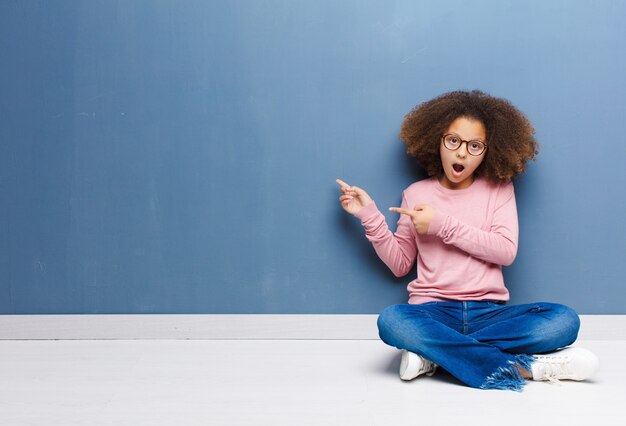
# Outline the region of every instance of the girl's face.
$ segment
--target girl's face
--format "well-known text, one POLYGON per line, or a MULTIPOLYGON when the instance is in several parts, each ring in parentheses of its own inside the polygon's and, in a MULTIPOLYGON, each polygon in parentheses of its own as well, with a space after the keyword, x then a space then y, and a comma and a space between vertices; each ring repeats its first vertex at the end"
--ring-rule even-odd
POLYGON ((440 184, 444 187, 450 189, 464 189, 468 187, 473 183, 475 171, 483 161, 486 150, 478 155, 473 155, 469 152, 477 152, 481 142, 486 145, 486 129, 481 121, 463 117, 459 117, 452 122, 445 134, 452 134, 459 137, 451 139, 458 147, 455 151, 446 147, 442 140, 440 144, 440 153, 444 174, 439 179, 440 184))

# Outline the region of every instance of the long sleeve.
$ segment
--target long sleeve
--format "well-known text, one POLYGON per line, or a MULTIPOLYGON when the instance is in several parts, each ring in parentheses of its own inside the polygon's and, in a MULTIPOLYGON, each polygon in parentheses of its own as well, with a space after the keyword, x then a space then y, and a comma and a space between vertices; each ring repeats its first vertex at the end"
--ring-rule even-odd
POLYGON ((513 186, 508 184, 499 198, 495 207, 490 228, 486 230, 471 226, 464 223, 452 216, 440 211, 436 212, 429 227, 428 234, 435 235, 442 239, 444 243, 453 245, 475 257, 490 263, 507 266, 511 264, 516 257, 518 241, 518 222, 516 204, 513 186))
MULTIPOLYGON (((360 220, 365 230, 366 238, 371 242, 378 256, 389 268, 393 272, 395 276, 400 277, 406 275, 411 269, 415 261, 417 253, 417 247, 415 237, 415 230, 413 224, 408 216, 401 214, 397 224, 397 229, 394 235, 389 229, 384 216, 378 209, 374 201, 370 204, 362 208, 356 215, 360 220)), ((409 208, 406 198, 403 192, 402 203, 402 208, 409 208)))

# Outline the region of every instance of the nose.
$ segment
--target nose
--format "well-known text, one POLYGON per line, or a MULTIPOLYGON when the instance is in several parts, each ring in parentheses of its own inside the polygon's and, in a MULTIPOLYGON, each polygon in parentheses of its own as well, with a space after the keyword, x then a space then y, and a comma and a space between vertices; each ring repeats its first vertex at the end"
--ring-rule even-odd
POLYGON ((468 154, 467 149, 468 143, 464 141, 463 141, 459 147, 456 151, 457 155, 457 157, 462 158, 466 158, 467 154, 468 154))

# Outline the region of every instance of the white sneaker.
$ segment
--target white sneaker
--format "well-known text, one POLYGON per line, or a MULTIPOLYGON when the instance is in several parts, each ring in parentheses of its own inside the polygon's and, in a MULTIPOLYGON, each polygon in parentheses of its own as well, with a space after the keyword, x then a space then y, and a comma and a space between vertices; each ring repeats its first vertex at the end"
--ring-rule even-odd
POLYGON ((540 381, 547 380, 553 382, 557 382, 560 380, 572 380, 581 381, 593 375, 599 369, 599 361, 598 357, 586 349, 574 347, 570 347, 552 353, 539 355, 533 355, 535 361, 531 366, 531 373, 534 381, 540 381))
POLYGON ((402 355, 400 367, 400 377, 402 380, 409 381, 423 374, 426 374, 431 377, 436 371, 437 365, 417 354, 406 350, 402 350, 402 355))

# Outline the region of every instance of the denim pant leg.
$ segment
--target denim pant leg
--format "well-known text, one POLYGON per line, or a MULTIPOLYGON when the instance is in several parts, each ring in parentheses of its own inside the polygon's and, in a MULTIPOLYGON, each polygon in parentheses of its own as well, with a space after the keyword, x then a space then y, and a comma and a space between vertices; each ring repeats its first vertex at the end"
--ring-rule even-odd
MULTIPOLYGON (((462 320, 456 322, 453 316, 449 315, 450 309, 455 310, 454 306, 461 306, 460 302, 433 302, 419 305, 404 304, 391 306, 382 311, 378 319, 379 334, 384 343, 400 349, 405 349, 417 353, 439 365, 460 380, 471 387, 487 389, 504 389, 521 390, 525 383, 517 367, 529 368, 533 358, 524 354, 515 355, 505 352, 494 346, 480 341, 459 331, 458 326, 462 320), (442 314, 441 309, 446 306, 448 314, 442 314)), ((455 308, 460 313, 462 309, 455 308)))
POLYGON ((486 319, 473 322, 469 335, 477 340, 495 346, 504 351, 516 354, 534 354, 551 352, 571 344, 576 340, 580 325, 580 319, 574 310, 564 305, 544 302, 507 306, 492 304, 495 308, 489 311, 486 319))

